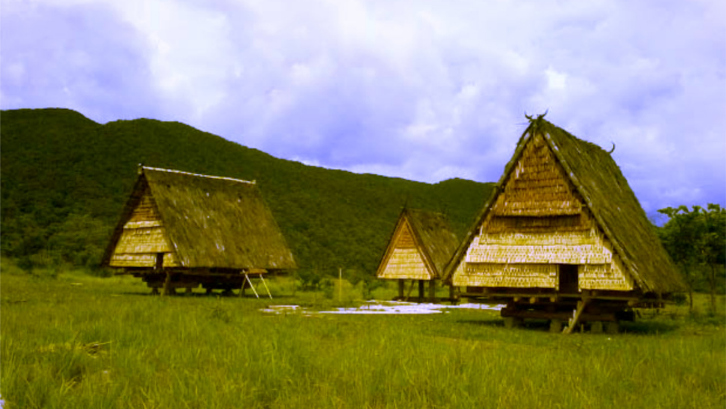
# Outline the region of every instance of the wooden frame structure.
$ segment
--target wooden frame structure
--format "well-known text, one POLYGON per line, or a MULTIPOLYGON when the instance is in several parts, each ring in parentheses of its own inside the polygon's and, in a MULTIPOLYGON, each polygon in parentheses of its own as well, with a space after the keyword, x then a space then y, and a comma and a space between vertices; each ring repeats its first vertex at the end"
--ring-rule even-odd
POLYGON ((532 118, 498 184, 446 269, 445 280, 460 289, 460 296, 507 304, 501 313, 509 327, 526 318, 550 319, 552 331, 561 331, 565 321, 569 322, 566 333, 587 322, 594 332, 602 331, 604 322, 608 331, 616 332, 619 320, 633 320, 633 308, 662 307, 672 293, 686 290, 683 280, 666 253, 639 203, 609 152, 573 136, 543 119, 544 115, 532 118))
POLYGON ((196 174, 172 170, 140 166, 138 179, 126 204, 104 255, 102 265, 118 269, 117 274, 129 274, 143 279, 155 294, 162 287, 164 294, 174 293, 177 288, 185 288, 188 293, 200 286, 211 292, 218 288, 230 294, 234 288, 242 290, 250 284, 249 277, 261 277, 265 273, 297 268, 293 256, 269 209, 263 199, 256 183, 237 179, 196 174))
POLYGON ((418 282, 418 301, 428 300, 432 302, 436 301, 436 281, 441 279, 444 268, 458 244, 458 239, 451 229, 448 220, 445 215, 429 211, 404 208, 401 212, 384 254, 377 270, 378 279, 396 280, 398 284, 398 300, 410 300, 410 296, 416 282, 418 282), (428 297, 424 296, 425 282, 428 282, 428 297), (407 280, 410 280, 409 289, 405 289, 407 280))

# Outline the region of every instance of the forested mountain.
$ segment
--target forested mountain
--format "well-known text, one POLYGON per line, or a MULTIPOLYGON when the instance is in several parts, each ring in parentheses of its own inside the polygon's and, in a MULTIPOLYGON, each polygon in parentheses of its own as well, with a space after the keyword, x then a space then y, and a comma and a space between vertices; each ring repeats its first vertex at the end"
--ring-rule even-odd
POLYGON ((17 258, 27 265, 49 264, 61 262, 90 265, 97 263, 136 179, 138 164, 256 181, 291 246, 301 268, 334 271, 339 267, 372 273, 377 265, 402 206, 442 211, 448 215, 456 233, 461 237, 490 193, 493 185, 458 179, 429 184, 387 177, 314 167, 276 158, 180 123, 142 119, 99 124, 74 111, 63 109, 8 110, 0 112, 2 217, 2 253, 17 258))

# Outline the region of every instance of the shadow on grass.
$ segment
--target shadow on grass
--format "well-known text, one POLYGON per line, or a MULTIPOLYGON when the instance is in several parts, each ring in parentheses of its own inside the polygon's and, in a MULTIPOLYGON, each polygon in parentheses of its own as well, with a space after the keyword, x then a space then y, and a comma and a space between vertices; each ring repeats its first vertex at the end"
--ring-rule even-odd
POLYGON ((672 332, 678 329, 680 326, 677 322, 649 321, 635 321, 633 322, 621 322, 620 329, 621 333, 644 335, 657 335, 672 332))
MULTIPOLYGON (((620 333, 628 334, 647 335, 656 335, 673 332, 680 328, 680 324, 676 322, 650 321, 637 321, 633 322, 621 322, 620 329, 620 333)), ((549 320, 532 320, 525 320, 519 327, 508 329, 514 331, 519 330, 549 332, 549 320)), ((460 324, 484 327, 499 328, 505 328, 503 319, 499 318, 488 318, 490 319, 472 320, 457 320, 456 323, 460 324)), ((590 333, 587 329, 585 333, 590 333)))
MULTIPOLYGON (((181 298, 202 298, 217 297, 233 299, 233 298, 252 299, 257 299, 253 293, 247 293, 241 297, 238 293, 226 294, 220 291, 209 294, 202 292, 196 292, 189 294, 181 292, 171 295, 168 297, 181 298)), ((124 291, 122 292, 116 292, 112 294, 115 295, 149 297, 163 297, 159 294, 154 294, 149 291, 144 292, 132 291, 124 291)), ((277 300, 292 299, 296 298, 295 296, 283 294, 284 295, 277 295, 273 294, 273 300, 277 300)), ((269 296, 266 294, 260 294, 259 299, 261 300, 265 299, 270 300, 269 296)))
MULTIPOLYGON (((504 320, 499 317, 495 317, 479 320, 457 320, 456 323, 470 325, 497 328, 505 328, 504 320)), ((515 328, 511 330, 521 330, 544 331, 549 331, 549 321, 547 320, 527 319, 521 325, 515 328)))

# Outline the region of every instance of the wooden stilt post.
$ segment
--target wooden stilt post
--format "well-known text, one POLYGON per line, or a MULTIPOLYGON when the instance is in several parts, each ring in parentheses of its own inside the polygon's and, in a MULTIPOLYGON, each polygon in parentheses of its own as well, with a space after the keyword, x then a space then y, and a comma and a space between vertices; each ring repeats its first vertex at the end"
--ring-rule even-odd
POLYGON ((419 281, 418 286, 418 294, 419 292, 418 300, 419 302, 423 302, 424 296, 424 280, 417 280, 419 281))
POLYGON ((245 274, 245 278, 249 284, 254 293, 257 299, 259 296, 247 274, 245 274))
POLYGON ((262 275, 260 275, 260 278, 263 284, 263 285, 268 293, 269 298, 271 299, 273 298, 269 289, 262 275))
POLYGON ((403 279, 399 279, 398 282, 398 297, 401 301, 403 299, 404 295, 405 282, 403 279))
POLYGON ((434 303, 436 300, 436 291, 435 287, 436 281, 432 278, 429 282, 429 292, 428 296, 429 298, 429 302, 434 303))
POLYGON ((167 271, 163 289, 162 295, 166 296, 171 295, 171 272, 167 271))
POLYGON ((410 284, 409 289, 406 296, 405 301, 409 301, 411 292, 412 292, 415 282, 415 280, 411 280, 411 286, 410 284))

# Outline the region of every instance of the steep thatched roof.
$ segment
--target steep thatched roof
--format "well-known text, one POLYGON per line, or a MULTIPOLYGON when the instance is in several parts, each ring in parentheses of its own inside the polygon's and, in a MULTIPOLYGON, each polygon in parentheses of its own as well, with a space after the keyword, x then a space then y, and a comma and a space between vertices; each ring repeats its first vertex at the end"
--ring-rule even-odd
POLYGON ((103 264, 107 266, 125 224, 144 194, 150 192, 156 205, 158 213, 162 220, 166 235, 181 266, 186 268, 281 269, 297 268, 293 256, 281 232, 255 183, 229 178, 209 176, 149 167, 142 167, 132 195, 126 205, 105 255, 103 264))
POLYGON ((404 209, 403 214, 408 220, 412 227, 413 232, 425 253, 425 255, 435 267, 435 273, 436 277, 441 277, 448 262, 459 243, 458 239, 451 229, 447 217, 443 214, 430 211, 415 209, 404 209))
POLYGON ((465 254, 479 227, 496 201, 501 190, 522 154, 526 145, 537 134, 542 135, 572 183, 616 252, 621 258, 625 268, 643 292, 666 293, 685 290, 685 285, 680 274, 665 251, 654 229, 618 166, 608 152, 594 144, 578 139, 564 130, 543 119, 543 115, 530 121, 520 140, 513 156, 506 166, 504 173, 476 221, 456 251, 445 273, 446 280, 450 280, 454 271, 465 254))

